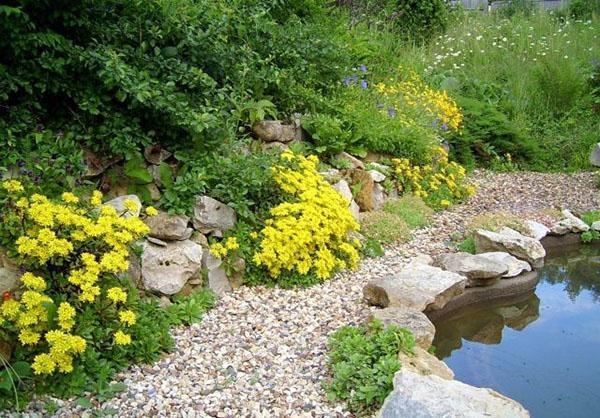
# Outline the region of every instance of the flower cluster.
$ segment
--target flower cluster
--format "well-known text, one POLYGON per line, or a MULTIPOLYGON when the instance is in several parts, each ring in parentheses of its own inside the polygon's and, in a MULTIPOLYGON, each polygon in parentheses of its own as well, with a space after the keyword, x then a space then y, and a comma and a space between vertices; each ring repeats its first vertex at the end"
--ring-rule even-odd
POLYGON ((465 184, 466 173, 464 167, 455 162, 449 162, 446 150, 439 146, 435 151, 432 164, 421 166, 412 166, 408 159, 394 159, 396 184, 400 192, 411 193, 422 198, 429 205, 438 209, 450 206, 453 202, 461 200, 475 194, 474 186, 465 184))
POLYGON ((273 167, 274 179, 283 192, 289 196, 289 200, 271 209, 270 215, 259 235, 261 239, 258 250, 253 257, 254 264, 266 267, 272 277, 277 277, 284 271, 295 271, 301 274, 312 272, 321 279, 329 278, 337 268, 355 268, 359 260, 357 248, 359 244, 357 240, 353 240, 348 237, 349 232, 358 230, 359 226, 348 209, 348 202, 321 177, 317 170, 318 159, 314 156, 304 157, 289 151, 284 151, 281 155, 287 164, 273 167))
POLYGON ((216 243, 211 245, 210 250, 211 254, 214 256, 222 259, 229 253, 239 248, 239 244, 236 237, 228 237, 224 242, 220 243, 216 243))
MULTIPOLYGON (((66 374, 73 370, 73 357, 85 351, 86 342, 83 338, 72 333, 77 327, 77 311, 87 304, 95 303, 114 318, 113 322, 119 328, 133 326, 136 322, 136 314, 126 307, 127 294, 121 287, 107 286, 109 277, 114 282, 116 275, 128 269, 129 246, 150 230, 143 221, 136 217, 122 217, 113 206, 102 205, 102 194, 96 190, 86 203, 71 192, 62 193, 61 202, 55 202, 42 195, 36 194, 26 196, 22 185, 17 180, 9 180, 1 183, 2 189, 7 192, 8 211, 4 215, 6 222, 16 219, 22 230, 15 235, 15 251, 21 264, 29 269, 21 278, 23 290, 18 298, 11 297, 0 306, 0 321, 3 331, 14 331, 23 347, 40 345, 48 350, 33 357, 32 368, 36 374, 48 374, 58 371, 66 374), (49 320, 54 315, 55 321, 49 320)), ((130 344, 132 338, 119 329, 114 332, 114 342, 118 345, 130 344)), ((137 211, 139 204, 134 201, 126 201, 125 205, 129 211, 137 211)))
POLYGON ((390 79, 389 83, 381 82, 375 85, 376 90, 383 96, 383 100, 387 106, 386 110, 391 117, 397 117, 406 106, 423 111, 435 118, 439 126, 442 131, 450 130, 457 131, 461 124, 463 117, 460 109, 452 98, 444 91, 435 90, 428 86, 416 72, 411 71, 405 79, 398 80, 390 79))

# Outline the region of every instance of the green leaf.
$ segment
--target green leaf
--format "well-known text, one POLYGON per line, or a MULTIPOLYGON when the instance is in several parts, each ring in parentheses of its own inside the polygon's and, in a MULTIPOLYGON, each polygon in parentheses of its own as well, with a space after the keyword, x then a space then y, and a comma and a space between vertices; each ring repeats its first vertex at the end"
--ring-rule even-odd
POLYGON ((22 361, 18 361, 14 363, 11 366, 13 370, 20 378, 27 377, 31 375, 31 368, 29 363, 22 361))
POLYGON ((153 179, 151 175, 148 171, 145 163, 141 157, 138 156, 131 159, 125 163, 124 168, 124 174, 137 184, 146 184, 151 183, 153 179))
POLYGON ((5 370, 0 373, 0 389, 9 390, 13 387, 13 383, 9 375, 7 370, 5 370))
POLYGON ((166 163, 165 162, 161 162, 159 166, 159 173, 162 184, 164 188, 171 188, 173 185, 173 175, 171 167, 166 163))

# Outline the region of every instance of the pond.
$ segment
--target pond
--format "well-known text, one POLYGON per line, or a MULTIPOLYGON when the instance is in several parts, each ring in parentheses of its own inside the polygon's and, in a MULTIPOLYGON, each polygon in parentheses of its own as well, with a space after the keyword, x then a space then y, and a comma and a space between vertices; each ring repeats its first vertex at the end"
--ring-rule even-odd
POLYGON ((436 322, 436 336, 434 342, 436 353, 454 371, 456 379, 475 386, 491 388, 520 402, 536 418, 568 417, 573 418, 600 417, 600 246, 588 246, 564 251, 559 255, 548 254, 545 266, 539 270, 540 281, 535 291, 512 299, 464 308, 441 321, 436 322))

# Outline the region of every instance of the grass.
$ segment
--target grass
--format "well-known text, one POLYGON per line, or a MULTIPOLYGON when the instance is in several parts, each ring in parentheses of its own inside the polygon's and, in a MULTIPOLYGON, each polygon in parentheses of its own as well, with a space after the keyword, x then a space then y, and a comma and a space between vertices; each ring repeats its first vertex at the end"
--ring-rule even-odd
POLYGON ((361 232, 367 239, 371 239, 383 244, 388 244, 406 242, 411 239, 411 233, 408 224, 399 216, 385 212, 369 212, 364 215, 361 224, 361 232))
POLYGON ((421 198, 412 195, 408 195, 397 199, 391 199, 386 202, 383 207, 383 211, 397 216, 405 221, 409 228, 416 229, 424 227, 429 221, 434 212, 433 209, 429 208, 421 198))

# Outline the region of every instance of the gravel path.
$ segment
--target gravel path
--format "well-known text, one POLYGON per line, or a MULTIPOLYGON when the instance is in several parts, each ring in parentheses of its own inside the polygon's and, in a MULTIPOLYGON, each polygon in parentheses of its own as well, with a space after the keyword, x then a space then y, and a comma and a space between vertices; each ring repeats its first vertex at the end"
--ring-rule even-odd
MULTIPOLYGON (((410 256, 419 252, 436 253, 445 250, 449 234, 463 229, 466 220, 477 214, 500 210, 529 215, 542 209, 566 207, 578 211, 600 208, 600 194, 596 188, 591 174, 490 173, 481 171, 474 173, 473 179, 479 186, 478 193, 468 202, 436 215, 429 227, 418 231, 410 243, 387 249, 385 257, 365 260, 358 272, 347 272, 324 284, 302 290, 243 288, 222 298, 217 307, 207 314, 201 324, 174 329, 173 334, 177 342, 175 351, 153 366, 135 366, 118 376, 118 380, 127 383, 128 389, 110 401, 94 404, 99 408, 110 408, 118 411, 118 416, 213 417, 342 417, 351 416, 342 405, 328 404, 320 383, 327 378, 326 343, 328 335, 341 326, 361 323, 373 309, 361 302, 363 286, 370 278, 397 271, 410 256)), ((57 415, 67 417, 92 415, 72 402, 58 402, 61 406, 57 415)), ((35 416, 42 403, 33 403, 27 416, 35 416)))

